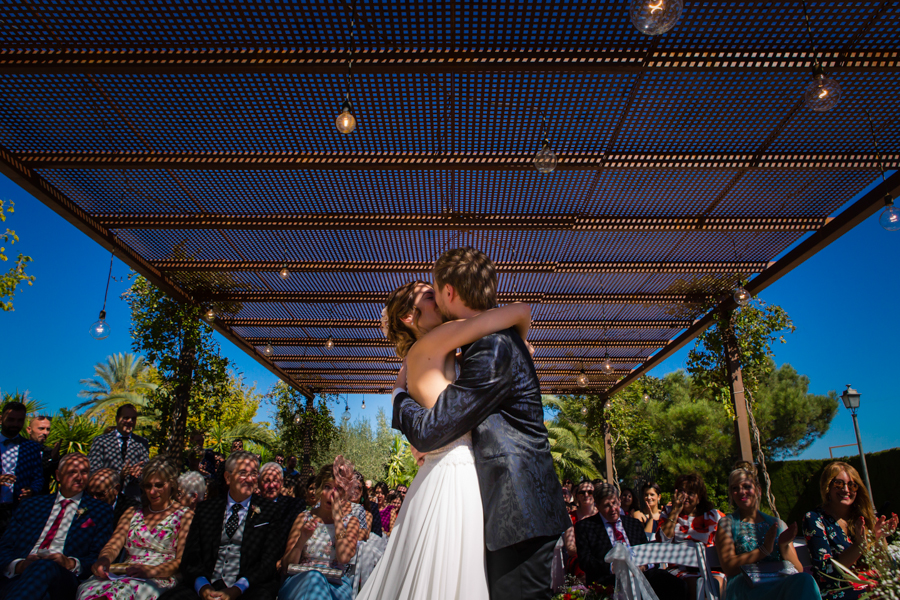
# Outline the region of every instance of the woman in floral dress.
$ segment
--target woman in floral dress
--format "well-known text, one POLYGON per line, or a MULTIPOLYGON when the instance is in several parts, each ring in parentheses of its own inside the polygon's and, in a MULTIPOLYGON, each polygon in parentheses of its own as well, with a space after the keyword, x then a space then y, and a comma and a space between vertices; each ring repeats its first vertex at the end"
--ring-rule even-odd
POLYGON ((868 587, 846 582, 831 560, 835 560, 864 578, 868 567, 862 558, 866 548, 866 529, 871 527, 876 543, 882 543, 884 529, 893 530, 897 525, 896 514, 889 521, 882 517, 876 520, 867 490, 855 468, 844 462, 837 461, 827 465, 820 479, 821 506, 805 515, 803 522, 803 534, 806 538, 814 569, 814 574, 824 599, 829 600, 855 600, 867 591, 868 587))
MULTIPOLYGON (((663 543, 682 543, 687 541, 708 547, 715 545, 715 535, 718 522, 725 515, 716 509, 708 499, 706 486, 701 476, 696 473, 679 476, 675 482, 675 489, 672 505, 662 512, 657 538, 663 543)), ((669 565, 669 571, 674 575, 687 581, 690 598, 696 596, 696 582, 699 575, 697 569, 673 565, 669 565)), ((720 584, 720 596, 724 595, 725 579, 723 573, 713 572, 714 579, 720 584)))
POLYGON ((176 584, 175 576, 178 571, 193 514, 191 510, 176 503, 179 473, 175 467, 161 456, 148 461, 142 475, 143 508, 127 510, 120 520, 113 536, 101 552, 92 569, 94 575, 79 587, 78 600, 155 600, 165 591, 176 584), (124 576, 110 575, 110 566, 125 548, 127 568, 124 576))

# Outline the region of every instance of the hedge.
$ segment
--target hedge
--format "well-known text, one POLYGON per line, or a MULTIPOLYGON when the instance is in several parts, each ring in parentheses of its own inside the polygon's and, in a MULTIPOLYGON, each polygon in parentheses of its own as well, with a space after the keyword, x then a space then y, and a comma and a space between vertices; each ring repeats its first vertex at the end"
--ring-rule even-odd
MULTIPOLYGON (((818 460, 799 460, 768 463, 767 467, 772 481, 772 489, 776 505, 783 520, 789 524, 793 522, 800 524, 804 514, 821 504, 819 485, 820 477, 826 465, 836 460, 847 462, 862 473, 858 455, 850 457, 818 460)), ((900 509, 900 447, 866 455, 867 465, 874 496, 874 503, 877 510, 886 502, 890 502, 894 513, 900 509)))

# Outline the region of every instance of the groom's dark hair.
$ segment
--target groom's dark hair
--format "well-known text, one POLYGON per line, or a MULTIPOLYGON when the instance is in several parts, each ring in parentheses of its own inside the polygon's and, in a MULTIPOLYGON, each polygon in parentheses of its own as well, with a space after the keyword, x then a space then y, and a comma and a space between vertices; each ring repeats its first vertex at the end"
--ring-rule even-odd
POLYGON ((497 282, 496 267, 489 257, 482 252, 472 247, 465 247, 449 250, 443 253, 434 265, 434 279, 438 292, 447 284, 452 286, 466 306, 472 310, 485 311, 497 306, 497 282))

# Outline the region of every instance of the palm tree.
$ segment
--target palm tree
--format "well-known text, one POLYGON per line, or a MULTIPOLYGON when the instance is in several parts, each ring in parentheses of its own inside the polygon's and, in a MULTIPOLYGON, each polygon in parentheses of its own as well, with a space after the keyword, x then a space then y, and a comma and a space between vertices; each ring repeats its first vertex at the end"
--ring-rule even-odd
POLYGON ((245 449, 250 450, 247 446, 248 442, 270 451, 278 441, 274 433, 261 423, 242 423, 234 427, 227 428, 217 423, 206 433, 207 439, 211 445, 207 448, 228 456, 231 452, 231 443, 238 438, 245 442, 245 449))
POLYGON ((79 382, 87 388, 79 392, 79 396, 88 398, 88 400, 76 406, 75 410, 87 409, 85 416, 92 417, 98 416, 102 418, 123 404, 130 404, 143 407, 147 405, 146 396, 159 387, 154 383, 147 381, 149 373, 149 366, 143 356, 136 356, 130 353, 120 353, 108 357, 107 362, 95 364, 95 377, 91 379, 84 379, 79 382))
POLYGON ((50 432, 46 444, 52 445, 59 441, 61 442, 60 453, 64 454, 75 452, 87 453, 93 440, 104 432, 104 425, 86 416, 77 414, 71 409, 61 408, 58 415, 52 419, 50 432))
POLYGON ((547 406, 558 411, 553 420, 545 423, 548 431, 548 437, 555 469, 560 480, 570 479, 576 481, 583 479, 595 479, 601 477, 596 465, 604 456, 602 441, 589 438, 587 427, 559 401, 554 396, 546 396, 542 399, 547 406))
POLYGON ((26 406, 26 412, 28 416, 32 417, 43 413, 45 409, 45 405, 31 397, 28 390, 21 394, 17 389, 14 393, 4 392, 2 395, 2 402, 0 405, 4 405, 9 402, 20 402, 26 406))

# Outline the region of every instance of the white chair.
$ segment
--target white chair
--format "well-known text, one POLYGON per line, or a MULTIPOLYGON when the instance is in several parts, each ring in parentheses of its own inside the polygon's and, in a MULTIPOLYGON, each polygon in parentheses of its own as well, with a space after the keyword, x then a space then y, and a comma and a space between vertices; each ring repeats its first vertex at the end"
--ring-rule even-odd
POLYGON ((711 573, 707 561, 707 549, 692 542, 682 543, 649 543, 632 547, 634 562, 639 566, 654 564, 669 563, 698 569, 699 576, 697 583, 697 600, 719 600, 718 585, 711 573))

